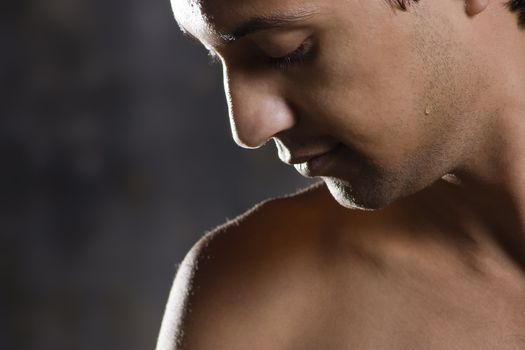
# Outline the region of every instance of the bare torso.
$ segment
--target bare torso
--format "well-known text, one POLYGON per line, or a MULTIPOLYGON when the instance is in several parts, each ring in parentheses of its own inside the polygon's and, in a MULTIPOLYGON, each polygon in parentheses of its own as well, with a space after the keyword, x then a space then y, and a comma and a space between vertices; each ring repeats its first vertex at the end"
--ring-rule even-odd
MULTIPOLYGON (((451 224, 450 232, 432 223, 432 213, 415 216, 422 197, 399 203, 379 212, 350 211, 336 204, 323 186, 304 194, 268 204, 241 220, 240 224, 226 227, 202 249, 183 317, 177 331, 182 331, 178 349, 306 349, 525 349, 525 282, 520 268, 510 261, 496 244, 481 236, 475 239, 462 237, 451 224)), ((165 337, 175 337, 175 333, 164 332, 165 337)))

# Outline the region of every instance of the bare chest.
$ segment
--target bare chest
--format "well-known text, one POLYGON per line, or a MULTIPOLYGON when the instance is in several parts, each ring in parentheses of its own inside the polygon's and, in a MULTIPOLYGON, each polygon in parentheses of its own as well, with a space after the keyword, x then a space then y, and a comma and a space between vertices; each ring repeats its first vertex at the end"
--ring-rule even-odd
MULTIPOLYGON (((321 311, 317 320, 310 320, 311 333, 315 336, 309 338, 313 344, 319 343, 311 348, 320 348, 326 340, 327 348, 338 349, 515 349, 525 349, 525 312, 524 303, 525 297, 519 300, 485 291, 472 291, 471 295, 462 291, 453 291, 450 285, 435 285, 433 290, 424 290, 420 289, 406 290, 393 288, 359 295, 361 297, 339 303, 334 302, 326 307, 325 312, 321 311)), ((309 348, 304 344, 304 349, 309 348)))
POLYGON ((275 323, 269 323, 267 332, 276 336, 267 338, 268 342, 263 348, 286 349, 440 349, 499 349, 504 350, 525 349, 525 290, 517 284, 487 280, 453 270, 439 274, 424 273, 417 266, 393 273, 376 271, 353 272, 352 277, 339 276, 309 290, 307 283, 302 287, 306 295, 286 296, 290 299, 284 309, 273 309, 275 323))

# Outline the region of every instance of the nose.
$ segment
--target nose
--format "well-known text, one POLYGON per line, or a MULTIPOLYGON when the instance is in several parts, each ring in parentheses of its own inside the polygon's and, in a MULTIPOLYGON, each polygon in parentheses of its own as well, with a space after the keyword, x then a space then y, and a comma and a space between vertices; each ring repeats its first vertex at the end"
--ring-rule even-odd
POLYGON ((245 148, 257 148, 263 145, 275 135, 294 126, 295 122, 293 113, 289 105, 278 90, 275 82, 263 78, 259 75, 241 71, 233 72, 224 67, 224 85, 228 106, 230 122, 233 138, 238 145, 245 148))

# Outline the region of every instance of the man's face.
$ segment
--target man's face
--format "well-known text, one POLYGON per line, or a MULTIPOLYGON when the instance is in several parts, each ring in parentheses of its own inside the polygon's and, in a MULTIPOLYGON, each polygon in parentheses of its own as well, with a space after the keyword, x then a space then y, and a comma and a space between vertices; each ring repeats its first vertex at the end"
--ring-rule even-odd
POLYGON ((412 194, 429 185, 449 171, 459 159, 469 125, 465 116, 478 97, 469 86, 480 86, 476 65, 465 47, 466 36, 462 35, 463 18, 462 3, 457 1, 423 1, 405 12, 393 9, 384 0, 172 0, 175 16, 180 26, 220 57, 224 71, 224 80, 233 135, 238 144, 245 147, 258 147, 270 139, 275 140, 281 160, 294 165, 304 176, 321 176, 335 198, 343 206, 370 209, 383 208, 397 199, 412 194))

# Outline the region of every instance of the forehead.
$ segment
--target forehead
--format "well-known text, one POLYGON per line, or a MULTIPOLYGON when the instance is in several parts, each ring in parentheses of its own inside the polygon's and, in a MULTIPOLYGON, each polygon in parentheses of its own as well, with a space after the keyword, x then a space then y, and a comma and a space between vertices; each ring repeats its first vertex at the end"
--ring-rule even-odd
MULTIPOLYGON (((217 44, 220 39, 227 40, 238 24, 255 17, 289 16, 291 17, 295 16, 299 17, 318 10, 323 1, 317 0, 172 0, 172 6, 175 18, 182 30, 204 42, 211 44, 217 44)), ((324 0, 325 4, 329 0, 324 0)))

